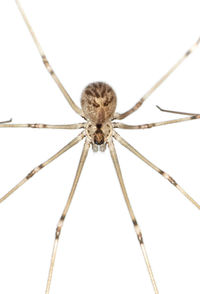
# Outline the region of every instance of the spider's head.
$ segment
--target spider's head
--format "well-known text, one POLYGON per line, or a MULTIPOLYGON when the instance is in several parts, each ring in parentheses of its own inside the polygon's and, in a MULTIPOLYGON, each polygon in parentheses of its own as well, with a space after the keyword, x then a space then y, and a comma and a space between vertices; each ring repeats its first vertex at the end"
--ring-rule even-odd
POLYGON ((81 97, 81 104, 84 115, 87 120, 95 124, 96 125, 100 125, 112 119, 113 118, 116 107, 116 95, 114 91, 108 84, 101 82, 95 82, 97 83, 92 83, 87 86, 84 90, 81 97))

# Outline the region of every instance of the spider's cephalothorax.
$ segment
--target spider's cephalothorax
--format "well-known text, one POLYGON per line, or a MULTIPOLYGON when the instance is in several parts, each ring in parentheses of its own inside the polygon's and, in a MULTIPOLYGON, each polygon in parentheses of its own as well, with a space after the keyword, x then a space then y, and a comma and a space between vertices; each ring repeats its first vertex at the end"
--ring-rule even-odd
POLYGON ((92 83, 87 86, 82 93, 81 102, 82 109, 85 117, 88 121, 88 129, 87 127, 88 134, 91 139, 94 151, 98 151, 98 145, 100 146, 100 150, 103 151, 105 150, 105 145, 110 134, 112 128, 110 122, 113 118, 115 112, 116 106, 116 95, 114 91, 108 84, 101 82, 95 82, 97 83, 92 83))

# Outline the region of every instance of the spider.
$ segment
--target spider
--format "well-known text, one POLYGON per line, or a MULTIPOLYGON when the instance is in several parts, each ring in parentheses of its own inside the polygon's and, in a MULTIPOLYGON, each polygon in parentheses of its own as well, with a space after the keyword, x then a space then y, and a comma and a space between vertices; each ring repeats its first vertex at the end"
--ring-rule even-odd
POLYGON ((176 188, 195 206, 200 210, 200 205, 167 173, 159 168, 145 157, 117 133, 115 129, 145 129, 170 124, 198 119, 200 118, 199 114, 174 111, 163 109, 158 107, 160 111, 174 113, 183 115, 187 115, 186 117, 172 120, 138 125, 129 125, 119 122, 139 109, 150 95, 167 79, 170 75, 194 50, 200 44, 200 37, 195 43, 171 69, 131 108, 127 111, 123 113, 115 113, 117 98, 115 93, 111 86, 103 82, 95 82, 91 83, 83 90, 81 98, 81 108, 76 105, 63 86, 50 64, 40 44, 37 39, 35 34, 18 0, 15 1, 30 32, 44 64, 47 70, 54 80, 72 109, 86 121, 80 123, 65 125, 31 124, 10 124, 12 120, 0 122, 0 128, 36 128, 43 129, 47 128, 52 129, 83 129, 83 131, 64 147, 51 157, 39 165, 31 171, 16 185, 6 194, 0 199, 0 203, 7 199, 13 193, 42 169, 64 153, 84 139, 84 145, 72 187, 68 199, 58 223, 56 230, 46 289, 45 293, 49 294, 50 290, 54 266, 57 252, 58 244, 65 219, 74 195, 90 146, 94 152, 104 152, 108 147, 118 178, 127 207, 138 239, 155 294, 159 293, 158 289, 146 250, 142 233, 129 199, 124 183, 114 143, 114 139, 138 157, 168 181, 176 188))

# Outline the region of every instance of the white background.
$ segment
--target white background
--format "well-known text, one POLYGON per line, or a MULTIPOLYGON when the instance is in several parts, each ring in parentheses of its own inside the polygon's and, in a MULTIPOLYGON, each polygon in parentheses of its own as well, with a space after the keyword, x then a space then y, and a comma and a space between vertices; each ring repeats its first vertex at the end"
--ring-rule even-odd
MULTIPOLYGON (((79 104, 82 89, 89 83, 95 81, 105 81, 112 85, 118 96, 118 113, 127 110, 172 66, 197 39, 200 34, 199 1, 148 1, 80 0, 36 1, 22 1, 23 6, 49 60, 61 80, 75 102, 79 104)), ((92 293, 149 294, 154 293, 133 227, 129 217, 108 150, 103 154, 90 152, 86 163, 62 232, 53 278, 51 293, 63 294, 92 293)), ((83 144, 79 144, 40 172, 0 206, 0 294, 34 294, 44 293, 56 225, 66 201, 73 180, 83 144)), ((176 188, 128 151, 116 143, 117 150, 129 196, 143 233, 146 246, 160 294, 200 294, 199 274, 200 266, 200 213, 176 188)), ((14 123, 38 122, 53 124, 73 123, 82 121, 71 109, 42 64, 39 55, 14 1, 0 1, 0 30, 1 34, 0 59, 0 121, 12 118, 14 123)), ((199 168, 200 161, 199 154, 200 142, 199 137, 200 121, 193 121, 146 130, 118 131, 140 152, 174 177, 185 190, 200 203, 199 168)), ((55 153, 77 135, 79 131, 60 130, 5 129, 0 129, 0 191, 1 197, 32 169, 55 153)), ((155 105, 181 111, 200 112, 200 48, 198 48, 145 103, 141 109, 126 119, 126 123, 137 124, 171 119, 181 116, 158 112, 155 105)))

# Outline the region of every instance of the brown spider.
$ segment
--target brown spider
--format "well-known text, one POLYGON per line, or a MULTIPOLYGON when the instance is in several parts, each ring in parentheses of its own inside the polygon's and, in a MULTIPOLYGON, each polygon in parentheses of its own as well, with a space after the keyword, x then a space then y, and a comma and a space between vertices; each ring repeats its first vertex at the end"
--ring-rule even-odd
POLYGON ((160 169, 141 154, 115 131, 116 128, 127 129, 144 129, 169 124, 191 120, 200 118, 199 114, 172 111, 159 108, 162 111, 180 114, 188 115, 187 117, 166 121, 140 125, 128 125, 118 122, 113 122, 116 120, 122 120, 140 108, 144 102, 168 77, 193 51, 200 42, 200 38, 184 55, 131 109, 121 114, 115 112, 117 101, 116 95, 112 88, 107 84, 102 82, 97 82, 89 84, 83 91, 81 99, 81 109, 76 105, 67 92, 53 70, 46 57, 36 37, 18 0, 16 0, 19 9, 30 32, 42 58, 44 65, 60 89, 73 110, 81 116, 86 122, 68 125, 27 124, 9 124, 11 121, 0 122, 0 128, 8 127, 19 128, 40 128, 63 129, 84 129, 81 133, 63 148, 47 160, 35 168, 5 195, 0 200, 2 202, 43 168, 69 149, 85 138, 85 142, 76 174, 71 191, 57 226, 50 266, 46 290, 46 294, 49 294, 56 255, 57 251, 58 243, 65 218, 69 208, 84 164, 91 145, 94 152, 100 151, 104 152, 107 146, 108 146, 116 171, 127 207, 135 229, 138 239, 155 293, 159 293, 146 251, 142 234, 129 200, 122 176, 120 167, 113 140, 113 138, 128 149, 165 178, 173 185, 189 200, 200 210, 200 205, 167 173, 160 169))

